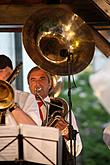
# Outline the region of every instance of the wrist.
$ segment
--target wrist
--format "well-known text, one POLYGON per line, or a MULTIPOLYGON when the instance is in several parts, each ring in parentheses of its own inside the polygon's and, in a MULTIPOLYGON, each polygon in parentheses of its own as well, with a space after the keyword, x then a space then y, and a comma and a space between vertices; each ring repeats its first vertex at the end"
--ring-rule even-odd
POLYGON ((9 109, 10 112, 15 111, 13 110, 17 110, 15 109, 20 107, 19 106, 18 103, 14 103, 9 109))

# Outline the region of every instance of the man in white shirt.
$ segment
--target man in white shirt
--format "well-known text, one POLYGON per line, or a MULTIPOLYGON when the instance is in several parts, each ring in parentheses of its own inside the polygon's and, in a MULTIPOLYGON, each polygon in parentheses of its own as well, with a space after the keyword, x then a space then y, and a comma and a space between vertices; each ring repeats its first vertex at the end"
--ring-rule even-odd
MULTIPOLYGON (((34 95, 29 93, 18 90, 12 88, 14 91, 14 98, 13 102, 11 106, 7 108, 6 112, 5 123, 2 123, 1 121, 1 126, 2 124, 11 125, 25 124, 34 125, 38 125, 40 126, 42 122, 40 118, 40 116, 37 103, 36 102, 34 95)), ((2 80, 4 82, 5 79, 6 81, 13 72, 13 69, 12 62, 9 57, 6 57, 8 56, 2 54, 1 56, 0 54, 0 80, 2 80)), ((2 101, 1 99, 0 104, 2 101)), ((1 94, 1 96, 0 99, 2 96, 1 94)), ((11 87, 11 84, 10 85, 11 87)), ((2 112, 1 113, 2 115, 2 112)), ((2 119, 2 116, 1 117, 2 119)))
MULTIPOLYGON (((49 111, 48 113, 50 113, 49 108, 50 108, 49 104, 46 104, 51 101, 50 97, 49 96, 49 91, 51 87, 51 77, 49 73, 48 73, 44 70, 36 66, 36 67, 33 68, 29 71, 27 79, 28 79, 28 82, 31 93, 34 94, 37 101, 38 102, 40 102, 40 100, 43 104, 40 109, 40 115, 43 123, 46 119, 47 115, 47 111, 49 111)), ((77 157, 80 153, 82 149, 82 144, 81 139, 79 133, 76 136, 76 155, 77 157)), ((73 113, 74 112, 71 112, 72 118, 72 124, 74 129, 78 132, 79 132, 75 117, 73 113)), ((69 152, 70 152, 70 140, 65 138, 64 137, 66 144, 66 146, 69 152)), ((74 156, 74 141, 72 141, 72 150, 74 156)), ((69 122, 69 117, 68 112, 66 116, 66 121, 69 122)))

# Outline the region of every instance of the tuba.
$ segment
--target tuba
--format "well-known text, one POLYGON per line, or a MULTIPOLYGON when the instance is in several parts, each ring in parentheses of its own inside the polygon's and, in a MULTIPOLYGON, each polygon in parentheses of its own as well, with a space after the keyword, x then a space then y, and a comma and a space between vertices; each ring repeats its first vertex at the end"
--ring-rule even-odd
POLYGON ((12 73, 6 81, 4 80, 0 80, 0 124, 5 124, 5 118, 6 110, 12 106, 14 101, 14 91, 11 85, 10 85, 15 79, 18 75, 22 66, 22 62, 17 66, 16 67, 12 73))
MULTIPOLYGON (((67 6, 62 4, 60 5, 44 5, 38 6, 37 10, 31 15, 29 17, 26 21, 22 30, 23 45, 26 51, 29 56, 33 61, 37 65, 53 75, 63 76, 72 75, 80 72, 86 68, 90 63, 93 57, 94 52, 95 48, 95 44, 90 27, 77 15, 67 6)), ((51 114, 49 114, 49 121, 47 125, 57 127, 62 127, 61 131, 67 139, 68 126, 68 122, 67 124, 65 118, 68 111, 68 107, 66 102, 62 99, 53 97, 50 104, 52 104, 57 110, 51 114), (57 107, 60 106, 60 108, 57 107)), ((53 95, 53 90, 49 92, 53 95)))

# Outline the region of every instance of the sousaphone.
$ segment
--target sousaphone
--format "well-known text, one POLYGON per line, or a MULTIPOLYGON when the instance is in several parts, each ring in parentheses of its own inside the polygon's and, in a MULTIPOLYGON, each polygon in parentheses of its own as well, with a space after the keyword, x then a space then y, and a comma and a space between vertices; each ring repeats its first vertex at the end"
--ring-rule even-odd
POLYGON ((31 15, 29 17, 26 21, 24 25, 22 33, 23 37, 23 41, 24 47, 27 53, 30 57, 37 65, 51 73, 55 75, 59 75, 63 76, 68 75, 68 73, 71 75, 75 74, 85 69, 90 63, 93 57, 94 51, 95 43, 93 39, 91 31, 88 25, 77 15, 68 7, 65 5, 42 5, 31 15), (70 71, 68 68, 68 54, 70 59, 69 61, 70 71))

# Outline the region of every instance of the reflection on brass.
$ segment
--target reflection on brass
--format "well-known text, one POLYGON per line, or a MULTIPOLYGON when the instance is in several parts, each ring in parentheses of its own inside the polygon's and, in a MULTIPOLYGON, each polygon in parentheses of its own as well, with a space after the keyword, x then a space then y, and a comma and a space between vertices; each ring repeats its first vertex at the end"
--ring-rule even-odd
POLYGON ((63 77, 61 76, 56 75, 52 75, 51 78, 51 87, 49 91, 49 96, 54 97, 55 98, 59 96, 63 88, 64 82, 63 77))
POLYGON ((14 93, 13 89, 10 84, 6 81, 2 80, 0 80, 0 110, 3 110, 9 108, 12 104, 14 100, 14 93))
POLYGON ((68 130, 69 132, 68 127, 69 123, 65 120, 67 120, 68 108, 68 103, 66 102, 67 101, 61 98, 51 98, 50 106, 49 111, 49 116, 47 126, 52 127, 58 128, 61 132, 61 133, 64 137, 64 138, 68 139, 68 130))
POLYGON ((22 33, 23 39, 23 43, 27 53, 30 57, 37 65, 51 73, 55 75, 62 75, 75 74, 85 69, 90 63, 93 57, 95 44, 91 31, 91 30, 87 24, 77 15, 73 13, 70 8, 65 5, 43 5, 35 11, 26 21, 24 25, 22 33), (68 66, 69 63, 69 68, 68 66))
POLYGON ((7 97, 9 94, 9 90, 3 86, 4 85, 0 83, 0 101, 7 97))
POLYGON ((13 104, 14 100, 14 91, 10 84, 11 83, 13 82, 18 75, 20 71, 22 66, 22 61, 21 63, 17 65, 15 69, 14 69, 12 73, 5 82, 5 80, 0 80, 0 110, 3 111, 8 109, 6 108, 8 108, 13 104))
POLYGON ((51 103, 50 109, 49 113, 50 112, 51 119, 53 116, 53 118, 58 115, 59 115, 64 118, 68 116, 66 116, 68 112, 68 104, 66 100, 62 98, 55 98, 51 97, 50 100, 51 100, 50 104, 51 103), (57 106, 58 104, 59 108, 55 106, 57 106))

